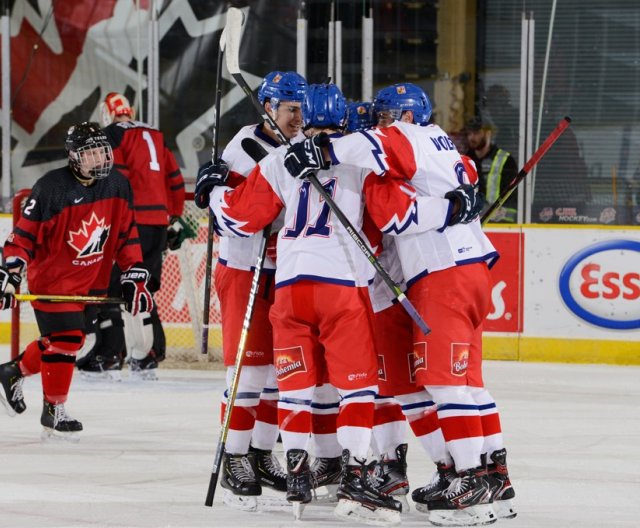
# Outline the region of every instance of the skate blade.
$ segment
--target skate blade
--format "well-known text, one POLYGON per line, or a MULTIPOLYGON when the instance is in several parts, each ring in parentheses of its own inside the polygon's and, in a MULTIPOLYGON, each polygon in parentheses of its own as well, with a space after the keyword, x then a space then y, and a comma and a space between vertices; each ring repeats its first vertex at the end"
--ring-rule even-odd
POLYGON ((150 381, 157 381, 158 377, 155 371, 157 369, 151 369, 147 370, 135 371, 130 371, 129 377, 131 380, 150 381))
POLYGON ((483 504, 455 510, 430 510, 428 520, 432 524, 436 526, 476 526, 492 524, 496 522, 497 518, 491 504, 483 504))
POLYGON ((406 494, 398 495, 393 495, 392 493, 391 497, 401 503, 402 509, 401 513, 405 514, 409 512, 410 508, 408 500, 406 494))
POLYGON ((62 443, 60 442, 78 443, 80 440, 80 436, 79 432, 61 432, 50 428, 44 427, 41 436, 41 441, 44 443, 62 443))
POLYGON ((323 504, 334 503, 338 503, 337 492, 339 484, 328 484, 330 485, 321 486, 315 489, 315 492, 313 502, 323 504))
POLYGON ((94 372, 79 370, 81 378, 85 380, 94 382, 98 381, 117 382, 122 380, 122 376, 121 371, 112 371, 94 372))
POLYGON ((16 412, 3 395, 0 394, 0 402, 4 407, 8 416, 13 417, 14 417, 18 414, 16 412))
POLYGON ((494 501, 493 506, 497 519, 511 519, 516 517, 517 513, 514 507, 512 500, 508 499, 506 500, 500 500, 494 501))
POLYGON ((401 524, 400 512, 386 508, 379 508, 372 510, 366 508, 358 502, 344 499, 340 499, 333 513, 338 517, 345 520, 362 522, 368 525, 379 526, 393 526, 401 524))
POLYGON ((222 499, 223 504, 240 511, 250 512, 254 512, 258 511, 258 496, 247 496, 235 495, 229 490, 225 490, 222 499))
POLYGON ((306 503, 298 502, 290 502, 293 514, 294 520, 297 521, 302 519, 302 517, 304 510, 306 506, 306 503))

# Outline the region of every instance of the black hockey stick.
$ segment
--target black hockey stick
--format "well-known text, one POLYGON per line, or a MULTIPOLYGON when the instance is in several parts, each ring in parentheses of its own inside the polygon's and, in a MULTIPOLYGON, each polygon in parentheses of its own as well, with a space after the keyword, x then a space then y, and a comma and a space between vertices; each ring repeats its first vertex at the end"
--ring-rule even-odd
MULTIPOLYGON (((211 210, 207 205, 208 215, 207 244, 206 249, 205 276, 204 291, 203 320, 201 338, 201 354, 205 355, 208 354, 211 286, 214 228, 214 218, 211 210)), ((215 111, 213 129, 212 163, 215 163, 218 158, 219 150, 219 135, 221 96, 222 88, 222 62, 224 51, 225 38, 224 36, 226 25, 222 32, 220 40, 217 58, 216 75, 215 111)))
POLYGON ((547 152, 556 141, 569 126, 571 122, 571 117, 564 117, 531 157, 504 190, 497 199, 481 217, 481 223, 483 226, 490 220, 493 215, 506 201, 511 195, 516 188, 531 170, 547 152))
MULTIPOLYGON (((261 244, 252 279, 250 291, 236 354, 233 377, 228 390, 226 406, 214 459, 205 505, 212 507, 222 460, 225 449, 233 408, 237 394, 238 384, 242 366, 246 344, 253 315, 260 277, 266 255, 267 245, 270 234, 270 225, 263 229, 261 244)), ((256 141, 250 138, 244 138, 241 143, 243 150, 257 163, 267 155, 267 151, 256 141)))
MULTIPOLYGON (((381 265, 371 249, 320 183, 315 174, 311 174, 308 179, 324 200, 374 268, 412 319, 426 336, 430 331, 429 327, 399 287, 391 278, 381 265)), ((243 19, 242 12, 236 8, 230 8, 227 14, 226 49, 225 59, 228 71, 250 100, 264 121, 268 123, 283 144, 289 147, 290 143, 275 121, 258 101, 242 75, 239 66, 239 50, 243 19)))

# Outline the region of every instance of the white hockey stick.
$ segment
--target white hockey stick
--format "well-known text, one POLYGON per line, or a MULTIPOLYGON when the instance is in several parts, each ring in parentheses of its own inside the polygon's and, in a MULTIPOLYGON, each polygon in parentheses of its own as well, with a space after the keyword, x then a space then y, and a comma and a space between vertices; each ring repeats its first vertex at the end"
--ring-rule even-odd
MULTIPOLYGON (((402 305, 412 319, 426 336, 430 331, 429 327, 399 287, 388 274, 381 265, 371 249, 320 183, 313 173, 307 178, 322 197, 344 227, 350 236, 372 265, 396 298, 402 305)), ((275 132, 281 142, 289 148, 290 142, 282 132, 275 121, 258 101, 256 97, 242 75, 239 65, 239 51, 242 32, 243 16, 242 12, 236 8, 230 8, 227 13, 227 23, 225 35, 226 39, 226 50, 225 54, 227 69, 237 83, 243 90, 263 119, 275 132)))

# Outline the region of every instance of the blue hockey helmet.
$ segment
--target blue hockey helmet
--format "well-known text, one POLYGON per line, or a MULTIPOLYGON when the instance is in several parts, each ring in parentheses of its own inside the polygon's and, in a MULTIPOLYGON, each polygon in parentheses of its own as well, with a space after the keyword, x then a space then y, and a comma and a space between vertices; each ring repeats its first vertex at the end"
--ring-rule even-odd
POLYGON ((258 90, 258 100, 263 106, 266 100, 270 100, 273 106, 277 108, 281 101, 290 101, 302 103, 307 87, 307 82, 302 76, 295 72, 291 71, 284 72, 278 71, 273 71, 266 75, 258 90))
POLYGON ((377 94, 374 100, 373 107, 374 115, 381 111, 389 112, 394 119, 400 120, 403 111, 412 110, 414 117, 414 123, 420 125, 426 125, 431 117, 432 107, 429 98, 423 89, 416 85, 411 83, 400 83, 381 89, 377 94))
POLYGON ((337 85, 333 84, 312 84, 308 86, 302 106, 302 113, 303 125, 305 128, 312 127, 325 127, 340 128, 344 125, 346 117, 346 101, 341 91, 337 85))
POLYGON ((353 102, 347 104, 347 121, 346 130, 349 132, 356 132, 370 128, 376 124, 373 118, 372 103, 368 102, 353 102))

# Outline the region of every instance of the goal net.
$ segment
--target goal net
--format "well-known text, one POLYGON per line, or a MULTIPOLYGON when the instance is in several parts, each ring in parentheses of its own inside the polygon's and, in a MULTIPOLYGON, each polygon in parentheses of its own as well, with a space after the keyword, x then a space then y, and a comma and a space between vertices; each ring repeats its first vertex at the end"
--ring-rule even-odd
MULTIPOLYGON (((222 359, 221 325, 221 316, 218 298, 213 289, 210 298, 210 310, 209 345, 207 354, 201 354, 206 256, 206 247, 208 228, 208 220, 207 211, 197 208, 193 201, 193 193, 187 193, 182 219, 187 222, 196 234, 196 238, 186 239, 179 250, 165 252, 162 273, 162 287, 154 296, 166 336, 167 344, 167 358, 166 363, 176 367, 203 367, 207 364, 222 359)), ((39 334, 31 304, 23 301, 12 313, 12 355, 18 355, 29 342, 37 338, 39 334)), ((14 224, 20 216, 24 203, 30 192, 29 190, 22 190, 15 194, 13 205, 14 224)), ((215 236, 212 270, 218 255, 218 242, 215 236)), ((21 293, 39 293, 29 291, 25 275, 21 288, 21 293)))

